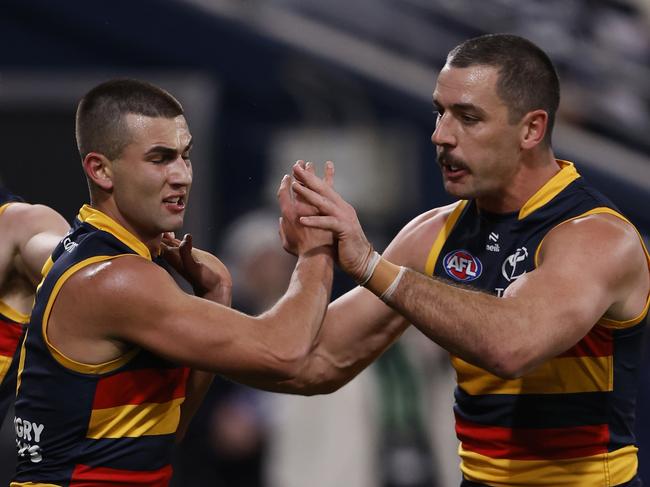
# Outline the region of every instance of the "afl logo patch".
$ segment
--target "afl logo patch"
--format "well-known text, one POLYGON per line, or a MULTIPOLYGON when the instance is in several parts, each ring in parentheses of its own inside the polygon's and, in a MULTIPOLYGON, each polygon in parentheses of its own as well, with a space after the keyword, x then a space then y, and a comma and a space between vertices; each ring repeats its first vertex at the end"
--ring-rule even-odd
POLYGON ((468 252, 464 250, 456 250, 448 253, 443 260, 443 265, 446 272, 449 276, 456 280, 466 282, 475 280, 482 274, 482 263, 478 258, 473 256, 468 252))

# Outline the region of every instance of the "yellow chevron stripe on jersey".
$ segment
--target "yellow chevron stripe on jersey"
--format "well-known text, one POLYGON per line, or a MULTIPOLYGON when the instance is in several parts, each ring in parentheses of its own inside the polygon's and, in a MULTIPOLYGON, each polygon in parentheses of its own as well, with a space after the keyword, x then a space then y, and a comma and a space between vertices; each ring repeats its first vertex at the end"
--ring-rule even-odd
POLYGON ((57 484, 26 482, 11 482, 10 487, 63 487, 57 484))
POLYGON ((553 394, 595 392, 613 391, 613 365, 611 356, 599 357, 557 357, 546 362, 521 378, 509 380, 503 379, 492 374, 457 357, 453 356, 452 363, 457 373, 458 385, 466 392, 471 395, 500 394, 553 394))
POLYGON ((13 201, 4 204, 0 206, 0 215, 5 211, 7 207, 13 203, 14 203, 13 201))
POLYGON ((154 435, 175 434, 180 420, 180 406, 185 398, 178 398, 164 403, 149 403, 121 406, 103 409, 97 409, 92 411, 87 433, 87 437, 96 439, 109 438, 136 437, 154 435))
POLYGON ((141 256, 151 260, 151 253, 146 245, 120 224, 102 212, 88 205, 85 205, 80 209, 78 217, 81 222, 86 222, 99 229, 110 233, 127 246, 135 251, 141 256))
POLYGON ((0 314, 13 321, 17 323, 26 324, 29 322, 29 314, 25 314, 18 311, 13 308, 7 304, 0 300, 0 314))
MULTIPOLYGON (((44 278, 52 267, 53 265, 53 261, 51 255, 46 261, 43 266, 41 270, 41 276, 44 278)), ((42 281, 40 282, 38 286, 40 288, 42 281)))
POLYGON ((515 460, 490 458, 474 452, 464 450, 461 444, 459 454, 463 460, 461 470, 468 480, 495 487, 518 487, 523 485, 545 487, 579 487, 616 486, 629 481, 635 476, 638 466, 636 446, 627 446, 615 451, 592 456, 569 459, 539 460, 515 460), (603 485, 603 477, 607 482, 603 485))
POLYGON ((581 177, 572 162, 557 159, 557 162, 561 167, 560 171, 556 174, 535 193, 524 205, 520 210, 517 219, 522 220, 535 211, 545 205, 553 199, 573 181, 581 177))
POLYGON ((447 219, 443 227, 440 231, 430 251, 425 267, 425 273, 430 276, 432 275, 440 252, 460 215, 467 204, 467 200, 460 200, 447 219))
POLYGON ((21 378, 22 372, 24 368, 25 358, 25 347, 27 336, 29 332, 29 328, 27 328, 25 332, 25 336, 22 342, 21 347, 19 358, 17 373, 17 378, 16 391, 17 393, 19 389, 21 384, 21 378))

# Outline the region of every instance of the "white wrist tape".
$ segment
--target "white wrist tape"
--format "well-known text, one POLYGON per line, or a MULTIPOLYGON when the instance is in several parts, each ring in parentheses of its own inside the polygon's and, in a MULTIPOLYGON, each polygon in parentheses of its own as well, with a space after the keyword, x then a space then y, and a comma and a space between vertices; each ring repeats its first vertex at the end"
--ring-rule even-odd
POLYGON ((368 282, 372 276, 381 258, 377 251, 373 251, 368 262, 365 272, 361 278, 357 283, 361 286, 365 286, 368 282))
POLYGON ((399 272, 393 281, 387 289, 381 294, 380 299, 385 302, 391 297, 397 288, 407 268, 401 265, 399 272))

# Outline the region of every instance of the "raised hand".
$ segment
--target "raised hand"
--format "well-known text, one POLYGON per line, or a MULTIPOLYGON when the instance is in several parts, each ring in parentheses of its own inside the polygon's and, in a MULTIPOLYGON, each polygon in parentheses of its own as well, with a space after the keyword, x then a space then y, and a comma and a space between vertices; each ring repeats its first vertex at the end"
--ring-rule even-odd
MULTIPOLYGON (((334 245, 334 238, 332 232, 323 230, 316 227, 312 228, 301 224, 298 220, 301 215, 310 214, 317 214, 317 210, 292 191, 291 176, 285 175, 282 180, 277 194, 282 215, 280 219, 280 234, 283 246, 287 251, 295 255, 301 255, 319 247, 334 245)), ((297 161, 295 166, 307 166, 313 173, 313 166, 310 162, 305 165, 304 161, 297 161)), ((330 178, 334 176, 332 171, 330 178)))
POLYGON ((354 208, 341 197, 333 188, 334 164, 329 160, 325 165, 325 176, 323 180, 314 173, 313 167, 302 164, 293 165, 293 176, 295 181, 291 187, 303 204, 298 207, 300 223, 308 227, 331 231, 337 239, 338 261, 342 269, 353 277, 357 282, 361 281, 366 271, 373 249, 362 229, 354 208), (305 210, 309 208, 315 208, 318 212, 305 210))
POLYGON ((196 295, 227 306, 231 305, 232 281, 230 273, 224 264, 215 256, 205 251, 193 247, 191 234, 186 234, 181 242, 170 233, 164 233, 162 243, 162 255, 192 286, 196 295))

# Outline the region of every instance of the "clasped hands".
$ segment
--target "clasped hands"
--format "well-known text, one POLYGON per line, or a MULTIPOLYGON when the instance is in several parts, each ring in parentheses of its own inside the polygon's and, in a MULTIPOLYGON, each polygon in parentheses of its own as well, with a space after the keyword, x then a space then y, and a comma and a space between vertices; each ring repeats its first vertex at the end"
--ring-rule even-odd
POLYGON ((325 163, 324 178, 317 177, 313 163, 298 160, 293 167, 291 176, 285 175, 278 191, 278 197, 282 214, 280 221, 280 233, 284 249, 294 254, 300 254, 320 246, 333 245, 336 253, 339 266, 354 279, 359 281, 366 271, 373 249, 362 229, 354 208, 335 191, 333 186, 335 169, 331 160, 325 163))

